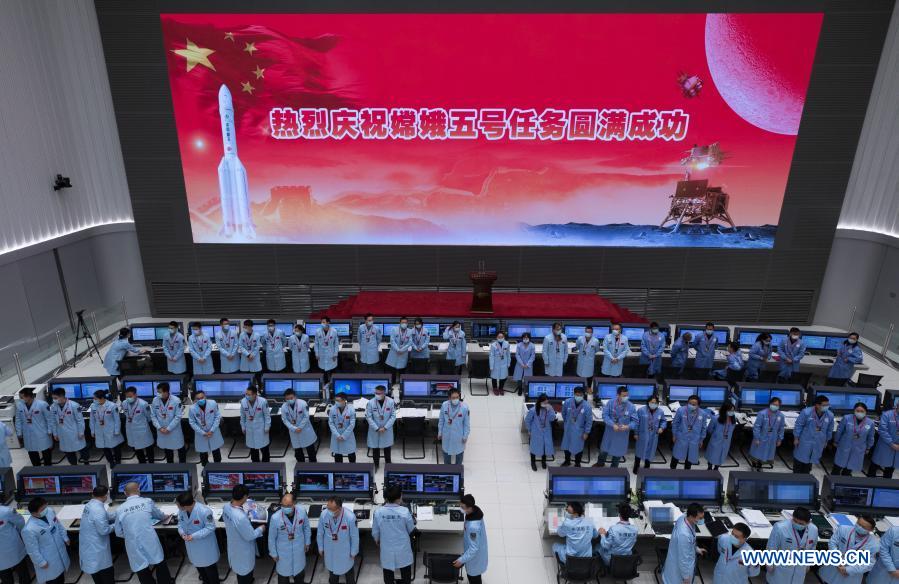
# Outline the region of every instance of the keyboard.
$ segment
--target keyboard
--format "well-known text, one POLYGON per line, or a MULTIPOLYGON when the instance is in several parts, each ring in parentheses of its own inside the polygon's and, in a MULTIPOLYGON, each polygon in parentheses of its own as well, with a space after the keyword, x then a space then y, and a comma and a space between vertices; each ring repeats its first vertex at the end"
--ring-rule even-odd
POLYGON ((674 523, 665 523, 663 524, 652 524, 652 528, 655 533, 665 535, 670 535, 673 531, 674 523))

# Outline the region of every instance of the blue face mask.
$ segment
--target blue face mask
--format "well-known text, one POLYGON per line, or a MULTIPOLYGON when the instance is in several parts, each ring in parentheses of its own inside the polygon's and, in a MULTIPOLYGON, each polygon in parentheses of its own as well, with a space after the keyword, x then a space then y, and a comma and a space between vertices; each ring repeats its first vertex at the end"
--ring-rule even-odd
POLYGON ((689 411, 694 411, 696 410, 698 406, 694 404, 688 404, 688 407, 689 411))
POLYGON ((294 512, 294 508, 292 507, 283 507, 282 509, 285 515, 290 516, 292 516, 294 512))
POLYGON ((627 395, 621 395, 620 397, 620 401, 623 403, 625 403, 629 401, 629 396, 627 395))
POLYGON ((731 545, 735 547, 740 547, 741 543, 739 539, 733 535, 731 533, 730 537, 731 545))
POLYGON ((859 536, 863 537, 869 535, 869 534, 868 530, 857 524, 855 526, 855 531, 859 536))
POLYGON ((134 403, 136 399, 135 397, 127 397, 126 400, 128 404, 134 403))
POLYGON ((779 407, 781 407, 777 404, 770 404, 769 407, 770 410, 774 412, 775 412, 779 411, 779 407))
POLYGON ((579 404, 580 403, 583 401, 583 397, 581 396, 575 396, 574 398, 575 402, 579 404))
POLYGON ((701 526, 706 524, 705 523, 704 517, 703 519, 699 519, 696 523, 696 524, 701 526))
POLYGON ((727 416, 729 417, 733 417, 735 414, 736 413, 732 410, 730 410, 727 412, 727 416))
POLYGON ((198 398, 197 403, 199 406, 204 406, 206 403, 206 399, 199 399, 198 398))
POLYGON ((822 405, 821 407, 821 411, 824 412, 825 412, 829 411, 830 407, 829 405, 822 405))
POLYGON ((795 530, 799 533, 803 533, 806 528, 806 525, 800 524, 794 522, 792 525, 795 530))

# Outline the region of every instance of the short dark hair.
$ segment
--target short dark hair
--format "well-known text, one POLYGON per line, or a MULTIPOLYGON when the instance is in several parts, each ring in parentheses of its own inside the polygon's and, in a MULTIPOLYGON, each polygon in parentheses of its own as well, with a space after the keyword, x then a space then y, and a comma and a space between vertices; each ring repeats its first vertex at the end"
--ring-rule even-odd
POLYGON ((170 392, 170 387, 168 382, 163 381, 157 384, 157 391, 162 391, 167 393, 170 392))
POLYGON ((224 323, 226 321, 230 322, 230 319, 226 317, 221 317, 219 321, 220 325, 224 323))
POLYGON ((769 405, 774 403, 776 402, 779 406, 782 402, 781 398, 774 396, 769 401, 769 405))
POLYGON ((449 391, 449 395, 458 394, 461 398, 461 390, 457 387, 452 387, 449 391))
POLYGON ((247 386, 246 390, 250 391, 253 393, 258 393, 258 389, 251 381, 247 386))
POLYGON ((659 328, 659 323, 655 321, 652 321, 650 324, 650 328, 659 328))
POLYGON ((801 506, 797 506, 794 510, 792 514, 792 518, 800 521, 811 522, 811 514, 809 510, 801 506))
POLYGON ((61 387, 57 387, 52 390, 51 394, 54 396, 65 396, 66 393, 65 388, 61 387))
POLYGON ((829 400, 828 396, 824 395, 817 395, 814 400, 814 405, 819 405, 829 401, 829 400))
POLYGON ((706 322, 705 327, 706 328, 712 327, 713 329, 715 326, 716 325, 712 322, 706 322))
POLYGON ((628 520, 632 515, 632 511, 629 503, 624 501, 617 505, 617 509, 619 516, 620 520, 628 520))
POLYGON ((205 392, 201 387, 194 389, 193 396, 195 400, 201 393, 205 396, 205 392))
POLYGON ((562 328, 562 323, 560 322, 555 322, 552 324, 552 328, 554 329, 558 326, 560 328, 562 328))
POLYGON ((751 534, 751 530, 749 526, 744 523, 740 522, 735 524, 734 525, 734 529, 738 531, 743 535, 744 539, 749 537, 751 534))
POLYGON ((168 324, 170 327, 173 326, 179 329, 177 321, 170 321, 168 324))
POLYGON ((332 322, 331 321, 331 319, 326 315, 324 316, 322 316, 319 320, 328 323, 332 322))
POLYGON ((295 391, 291 388, 287 388, 283 393, 284 396, 295 395, 295 391))
POLYGON ((131 332, 130 328, 126 327, 120 328, 118 334, 119 338, 126 338, 130 336, 131 332))
POLYGON ((616 390, 616 394, 620 395, 621 394, 629 391, 627 386, 625 385, 619 385, 616 390))
POLYGON ((404 321, 404 320, 408 321, 408 318, 405 316, 401 316, 399 319, 399 321, 404 321))
POLYGON ((131 386, 127 386, 124 390, 124 392, 125 394, 132 393, 136 394, 137 393, 137 389, 135 387, 131 386))
POLYGON ((190 323, 190 328, 202 328, 202 326, 200 322, 199 321, 195 321, 190 323))
POLYGON ((386 386, 382 385, 377 385, 375 388, 375 392, 379 391, 385 391, 386 393, 387 389, 386 386))
POLYGON ((190 491, 186 491, 179 494, 176 498, 177 504, 183 507, 192 505, 196 502, 193 495, 190 491))
POLYGON ((346 393, 342 392, 338 392, 334 397, 335 397, 335 401, 337 399, 342 399, 347 400, 347 396, 346 393))
POLYGON ((531 334, 528 332, 523 332, 520 338, 522 339, 526 338, 530 340, 531 338, 531 334))
POLYGON ((402 495, 402 489, 398 484, 394 484, 387 487, 384 492, 384 497, 386 502, 392 503, 400 499, 402 495))
POLYGON ((419 317, 418 317, 413 321, 417 324, 419 323, 423 324, 423 320, 419 317))
POLYGON ((331 495, 327 500, 327 502, 332 502, 336 504, 337 506, 342 507, 344 502, 343 498, 339 496, 335 495, 331 495))
POLYGON ((660 400, 658 393, 654 393, 647 399, 647 403, 652 401, 659 402, 660 400))
POLYGON ((98 399, 106 399, 107 397, 107 390, 101 389, 97 389, 93 394, 94 397, 98 399))
POLYGON ((575 514, 583 516, 584 512, 584 506, 582 502, 576 501, 568 501, 567 506, 571 508, 575 514))
POLYGON ((695 399, 698 402, 696 403, 701 403, 701 400, 699 396, 695 394, 689 396, 687 401, 689 402, 690 401, 695 399))
POLYGON ((573 393, 576 394, 581 393, 579 394, 584 394, 585 392, 585 388, 582 386, 578 386, 573 389, 573 393))
POLYGON ((857 519, 863 520, 869 524, 873 529, 876 524, 875 518, 868 512, 857 515, 857 519))
POLYGON ((850 332, 847 336, 847 337, 851 337, 854 336, 857 338, 861 337, 860 336, 859 333, 855 332, 850 332))
POLYGON ((727 347, 735 352, 741 351, 740 350, 740 345, 737 341, 732 341, 728 343, 727 347))
POLYGON ((39 496, 33 498, 28 504, 28 511, 31 513, 35 513, 48 504, 45 498, 39 496))
POLYGON ((247 326, 252 327, 254 324, 253 320, 247 319, 242 322, 243 326, 247 326))
POLYGON ((862 402, 858 402, 853 406, 853 410, 860 407, 863 408, 867 413, 867 406, 862 402))
POLYGON ((593 327, 589 325, 588 325, 584 327, 585 333, 588 330, 592 332, 593 331, 593 327))
POLYGON ((700 503, 693 502, 688 505, 686 512, 687 517, 696 517, 701 513, 705 511, 703 507, 700 503))
POLYGON ((109 491, 109 487, 105 485, 97 485, 92 491, 93 497, 102 497, 107 495, 109 491))
POLYGON ((232 492, 232 500, 240 500, 245 498, 249 496, 249 489, 246 485, 242 484, 238 484, 233 487, 232 492))
POLYGON ((799 328, 794 326, 795 327, 791 327, 789 331, 791 334, 794 333, 800 333, 801 331, 799 328))
POLYGON ((369 312, 364 315, 364 319, 366 319, 370 317, 374 318, 374 315, 371 313, 369 312))
MULTIPOLYGON (((24 387, 19 391, 19 395, 25 397, 34 397, 34 392, 32 388, 30 387, 24 387)), ((64 394, 64 390, 63 388, 63 392, 64 394)))
POLYGON ((466 506, 472 508, 476 506, 475 498, 469 494, 465 494, 460 498, 460 502, 466 506))
POLYGON ((276 324, 276 322, 275 320, 270 318, 266 322, 267 325, 272 325, 276 324))

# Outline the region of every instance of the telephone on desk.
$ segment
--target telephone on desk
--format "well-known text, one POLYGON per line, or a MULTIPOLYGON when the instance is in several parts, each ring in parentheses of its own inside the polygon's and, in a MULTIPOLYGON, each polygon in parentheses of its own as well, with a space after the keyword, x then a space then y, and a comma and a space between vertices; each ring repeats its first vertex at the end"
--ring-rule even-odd
POLYGON ((352 348, 352 343, 342 343, 341 346, 341 348, 348 349, 352 348))

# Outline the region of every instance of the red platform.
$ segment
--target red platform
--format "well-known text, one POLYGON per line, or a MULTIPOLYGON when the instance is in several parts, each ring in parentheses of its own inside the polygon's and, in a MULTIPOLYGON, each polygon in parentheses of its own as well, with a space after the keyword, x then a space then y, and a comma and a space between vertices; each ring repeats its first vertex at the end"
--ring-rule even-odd
POLYGON ((347 319, 363 316, 367 313, 386 316, 459 317, 481 319, 505 319, 516 318, 539 319, 591 319, 641 323, 648 322, 644 318, 595 294, 570 294, 493 292, 494 313, 488 314, 470 312, 472 296, 470 292, 399 292, 363 291, 325 309, 309 316, 313 320, 325 315, 333 319, 347 319))

